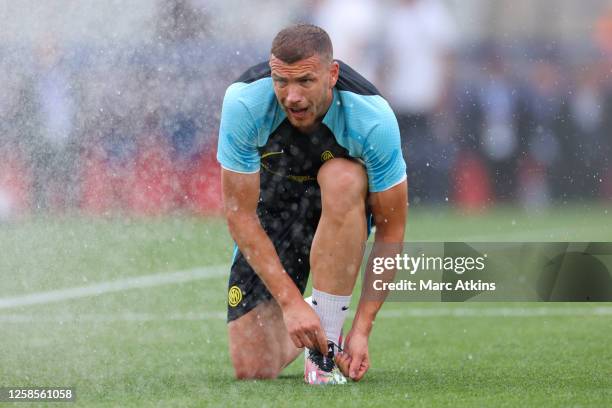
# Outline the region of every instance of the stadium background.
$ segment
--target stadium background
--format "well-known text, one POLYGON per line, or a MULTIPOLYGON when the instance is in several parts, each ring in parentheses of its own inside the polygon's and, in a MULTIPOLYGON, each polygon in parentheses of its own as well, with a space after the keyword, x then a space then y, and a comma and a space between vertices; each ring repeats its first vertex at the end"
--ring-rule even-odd
POLYGON ((607 406, 612 399, 609 304, 467 303, 463 304, 391 303, 384 306, 370 342, 373 365, 366 382, 339 390, 312 390, 301 384, 299 360, 276 382, 234 383, 229 362, 224 319, 226 278, 233 243, 220 216, 219 169, 213 157, 223 89, 247 67, 266 58, 272 36, 291 21, 313 21, 330 30, 338 57, 366 74, 391 102, 401 120, 411 181, 411 199, 406 241, 611 241, 610 120, 612 116, 612 2, 600 0, 499 0, 399 1, 334 0, 306 1, 210 2, 201 0, 133 1, 0 1, 0 359, 0 386, 76 386, 78 406, 217 406, 232 401, 244 406, 331 406, 407 404, 419 406, 607 406))
POLYGON ((545 208, 554 203, 609 201, 612 196, 609 161, 611 141, 606 133, 611 115, 612 16, 604 1, 483 2, 384 1, 324 1, 245 4, 180 0, 165 2, 138 1, 100 4, 69 1, 5 3, 0 38, 2 95, 0 99, 2 169, 0 183, 0 217, 11 218, 25 214, 81 210, 91 214, 126 213, 156 215, 183 209, 203 214, 219 211, 219 179, 214 154, 221 101, 225 87, 248 66, 267 57, 271 37, 281 27, 293 21, 311 21, 327 27, 335 41, 337 56, 363 72, 388 97, 400 119, 411 180, 411 204, 447 204, 475 210, 506 202, 529 208, 545 208))

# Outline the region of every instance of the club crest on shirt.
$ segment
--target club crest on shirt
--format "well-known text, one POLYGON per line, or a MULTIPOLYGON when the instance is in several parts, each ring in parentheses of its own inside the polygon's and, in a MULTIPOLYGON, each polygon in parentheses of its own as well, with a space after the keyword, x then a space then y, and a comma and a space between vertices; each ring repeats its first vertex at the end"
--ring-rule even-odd
POLYGON ((330 150, 325 150, 321 155, 321 161, 323 161, 324 162, 334 158, 334 156, 330 150))

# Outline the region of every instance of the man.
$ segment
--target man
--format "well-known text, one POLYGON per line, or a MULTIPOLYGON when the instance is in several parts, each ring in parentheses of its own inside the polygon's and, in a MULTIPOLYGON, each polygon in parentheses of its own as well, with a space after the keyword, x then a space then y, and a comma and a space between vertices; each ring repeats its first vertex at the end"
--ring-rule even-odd
POLYGON ((402 157, 397 122, 389 106, 372 85, 349 67, 332 59, 332 45, 327 32, 313 25, 297 25, 282 30, 273 41, 270 61, 253 67, 227 89, 223 105, 217 158, 222 166, 224 206, 230 232, 237 245, 229 279, 228 311, 230 354, 237 379, 274 378, 306 348, 305 380, 312 384, 338 384, 347 382, 344 374, 358 382, 369 368, 368 341, 374 319, 383 302, 360 300, 352 327, 347 336, 343 353, 339 353, 340 336, 357 276, 372 214, 377 227, 376 242, 401 242, 404 236, 407 191, 406 168, 402 157), (311 305, 302 297, 310 271, 313 276, 313 292, 311 305))

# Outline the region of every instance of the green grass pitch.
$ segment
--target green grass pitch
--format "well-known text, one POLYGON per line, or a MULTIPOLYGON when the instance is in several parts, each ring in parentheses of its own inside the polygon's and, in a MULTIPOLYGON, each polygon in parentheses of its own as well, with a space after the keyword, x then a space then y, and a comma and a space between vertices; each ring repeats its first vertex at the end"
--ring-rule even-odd
MULTIPOLYGON (((158 219, 92 219, 74 216, 0 225, 0 302, 30 294, 121 281, 127 278, 201 268, 218 273, 201 279, 141 287, 36 304, 0 307, 0 386, 76 386, 77 402, 68 406, 138 407, 235 406, 239 407, 314 406, 334 407, 365 406, 457 407, 461 406, 514 407, 520 406, 597 407, 612 406, 612 304, 520 303, 386 303, 376 323, 370 346, 372 366, 364 381, 341 387, 313 388, 302 383, 302 359, 289 366, 278 380, 235 382, 229 361, 224 316, 226 305, 226 278, 222 275, 231 257, 232 243, 222 220, 173 217, 158 219)), ((557 209, 531 214, 513 208, 498 209, 479 216, 468 216, 444 209, 417 209, 410 212, 406 240, 487 241, 612 241, 608 205, 557 209)), ((30 404, 0 403, 4 406, 26 407, 30 404)))

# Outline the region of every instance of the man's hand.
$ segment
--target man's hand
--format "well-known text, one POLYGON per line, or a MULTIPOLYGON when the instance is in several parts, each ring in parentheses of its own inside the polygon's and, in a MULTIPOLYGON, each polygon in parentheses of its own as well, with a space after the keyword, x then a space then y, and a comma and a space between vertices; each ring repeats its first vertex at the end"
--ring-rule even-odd
POLYGON ((363 377, 369 368, 368 335, 352 329, 347 336, 343 352, 339 353, 335 359, 336 363, 344 375, 355 381, 360 381, 363 377))
POLYGON ((327 354, 327 342, 326 337, 318 316, 311 306, 302 299, 299 299, 284 308, 283 313, 284 322, 291 338, 296 347, 300 348, 305 347, 311 349, 319 349, 323 354, 327 354))

